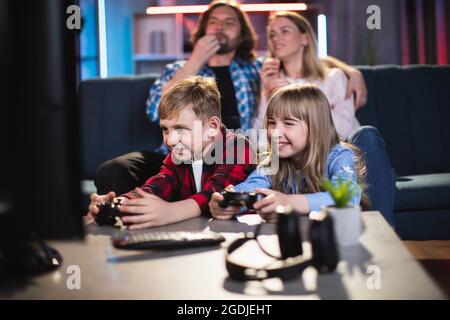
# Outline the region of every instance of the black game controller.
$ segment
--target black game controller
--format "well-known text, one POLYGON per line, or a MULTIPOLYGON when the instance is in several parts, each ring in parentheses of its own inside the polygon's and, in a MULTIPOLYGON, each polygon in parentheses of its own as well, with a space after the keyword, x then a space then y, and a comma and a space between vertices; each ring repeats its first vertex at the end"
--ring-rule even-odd
POLYGON ((224 190, 221 193, 224 199, 218 203, 221 208, 225 208, 229 206, 245 207, 249 210, 254 210, 253 206, 257 201, 262 200, 265 196, 264 194, 253 192, 232 192, 224 190))
POLYGON ((97 215, 95 215, 95 220, 98 225, 109 225, 113 226, 117 223, 117 218, 120 218, 128 214, 125 214, 119 210, 120 207, 123 203, 123 199, 119 198, 115 198, 112 202, 108 201, 97 204, 99 211, 97 215))

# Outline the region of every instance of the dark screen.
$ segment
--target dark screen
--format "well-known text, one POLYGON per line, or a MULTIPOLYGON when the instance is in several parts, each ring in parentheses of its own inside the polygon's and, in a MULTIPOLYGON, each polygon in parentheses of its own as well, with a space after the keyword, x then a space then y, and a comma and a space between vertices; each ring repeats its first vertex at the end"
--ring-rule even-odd
POLYGON ((77 31, 66 29, 66 8, 75 3, 71 1, 40 0, 36 1, 21 1, 1 0, 1 27, 2 63, 7 62, 7 98, 2 106, 2 139, 0 197, 4 208, 3 213, 13 215, 23 228, 29 228, 45 239, 54 238, 69 238, 82 236, 81 210, 80 203, 80 157, 77 100, 76 90, 77 84, 77 31))

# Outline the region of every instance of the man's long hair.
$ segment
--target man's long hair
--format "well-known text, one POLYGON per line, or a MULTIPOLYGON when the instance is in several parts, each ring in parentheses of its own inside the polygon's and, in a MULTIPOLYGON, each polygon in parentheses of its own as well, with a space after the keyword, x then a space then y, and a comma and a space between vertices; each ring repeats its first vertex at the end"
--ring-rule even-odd
POLYGON ((218 0, 211 3, 209 7, 200 17, 197 29, 194 32, 191 37, 191 41, 194 47, 200 38, 206 34, 206 29, 209 17, 216 8, 223 6, 227 6, 231 8, 236 12, 241 28, 241 42, 236 52, 236 57, 237 57, 245 61, 253 60, 256 56, 255 49, 257 41, 257 36, 249 19, 247 14, 240 9, 240 5, 236 1, 224 0, 218 0))

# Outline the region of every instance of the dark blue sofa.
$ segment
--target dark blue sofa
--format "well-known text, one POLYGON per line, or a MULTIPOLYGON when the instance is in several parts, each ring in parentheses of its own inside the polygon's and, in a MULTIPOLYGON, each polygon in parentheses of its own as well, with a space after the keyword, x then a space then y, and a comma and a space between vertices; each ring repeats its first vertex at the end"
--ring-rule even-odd
MULTIPOLYGON (((398 177, 396 185, 395 216, 398 234, 404 239, 450 239, 450 66, 411 66, 403 67, 386 65, 374 67, 360 67, 368 86, 369 96, 367 105, 358 112, 357 116, 361 123, 373 125, 379 129, 386 142, 387 149, 398 177)), ((145 113, 145 102, 148 96, 148 90, 157 75, 103 79, 83 81, 79 89, 79 98, 81 117, 83 179, 92 180, 97 168, 102 162, 127 152, 139 150, 153 150, 161 145, 161 135, 158 125, 147 120, 145 113)), ((92 190, 92 184, 86 184, 86 194, 92 190)))

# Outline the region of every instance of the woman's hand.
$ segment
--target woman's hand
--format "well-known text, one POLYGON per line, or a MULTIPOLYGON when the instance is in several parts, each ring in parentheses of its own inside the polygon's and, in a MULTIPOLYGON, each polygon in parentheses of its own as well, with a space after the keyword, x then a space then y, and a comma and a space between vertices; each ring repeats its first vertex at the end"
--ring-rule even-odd
POLYGON ((273 58, 269 58, 264 61, 260 73, 260 77, 262 86, 262 90, 267 92, 269 87, 270 87, 271 83, 279 77, 280 60, 278 59, 273 58))
POLYGON ((289 85, 289 82, 284 78, 277 78, 271 82, 268 88, 267 87, 268 97, 269 97, 273 95, 275 91, 279 89, 289 85))

